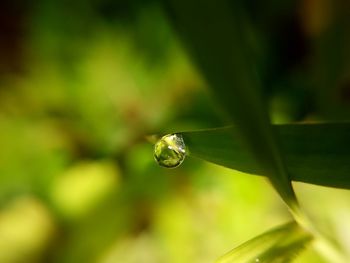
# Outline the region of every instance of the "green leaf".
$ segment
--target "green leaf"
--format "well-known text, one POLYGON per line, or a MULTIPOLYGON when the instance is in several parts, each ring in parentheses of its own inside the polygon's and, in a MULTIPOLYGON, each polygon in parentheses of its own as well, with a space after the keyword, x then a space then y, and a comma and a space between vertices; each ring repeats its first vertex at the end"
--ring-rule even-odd
POLYGON ((250 240, 229 252, 217 260, 216 263, 287 263, 292 261, 305 247, 313 239, 311 235, 298 226, 295 222, 291 222, 273 229, 265 233, 250 240))
MULTIPOLYGON (((284 155, 286 165, 292 180, 297 181, 320 185, 350 189, 350 122, 342 122, 341 123, 301 124, 273 125, 279 137, 284 155)), ((251 157, 247 149, 241 146, 239 142, 240 138, 237 134, 232 140, 232 136, 236 131, 231 127, 182 133, 186 146, 193 157, 197 157, 216 164, 251 174, 263 175, 263 172, 255 159, 251 157)))
POLYGON ((244 11, 239 1, 213 0, 169 0, 173 23, 198 66, 202 72, 211 89, 212 93, 219 103, 229 121, 236 125, 231 130, 235 137, 239 136, 239 143, 249 151, 259 168, 269 179, 286 203, 295 211, 297 206, 297 201, 281 156, 274 132, 269 122, 268 113, 260 95, 260 85, 251 58, 251 53, 245 40, 244 27, 245 23, 243 15, 244 11))

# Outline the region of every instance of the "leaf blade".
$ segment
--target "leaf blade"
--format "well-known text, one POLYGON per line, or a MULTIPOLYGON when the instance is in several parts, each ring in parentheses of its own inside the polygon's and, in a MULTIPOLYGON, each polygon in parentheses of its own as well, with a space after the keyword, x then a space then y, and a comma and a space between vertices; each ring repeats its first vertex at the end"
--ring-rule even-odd
POLYGON ((313 239, 312 235, 304 230, 295 222, 291 222, 275 228, 256 237, 235 248, 219 258, 215 263, 254 263, 258 262, 261 263, 265 262, 274 263, 285 263, 290 262, 297 254, 303 250, 308 243, 313 239))
POLYGON ((269 121, 269 117, 260 94, 260 85, 253 66, 250 60, 249 51, 242 28, 244 24, 241 20, 243 11, 239 2, 222 0, 214 1, 204 0, 169 0, 170 8, 173 15, 173 22, 183 40, 195 61, 203 73, 206 80, 211 88, 212 93, 220 104, 230 122, 235 124, 235 136, 240 136, 240 143, 249 150, 252 156, 283 199, 294 211, 298 210, 297 201, 277 142, 275 138, 274 130, 269 121))
MULTIPOLYGON (((340 122, 338 123, 308 124, 298 124, 274 125, 276 131, 279 137, 281 143, 281 147, 285 156, 285 162, 291 178, 291 180, 320 185, 334 187, 350 189, 350 123, 346 122, 340 122)), ((239 144, 239 136, 236 136, 233 140, 231 135, 236 132, 230 127, 181 133, 192 156, 220 165, 246 173, 258 175, 262 175, 263 172, 259 166, 246 149, 239 144)))

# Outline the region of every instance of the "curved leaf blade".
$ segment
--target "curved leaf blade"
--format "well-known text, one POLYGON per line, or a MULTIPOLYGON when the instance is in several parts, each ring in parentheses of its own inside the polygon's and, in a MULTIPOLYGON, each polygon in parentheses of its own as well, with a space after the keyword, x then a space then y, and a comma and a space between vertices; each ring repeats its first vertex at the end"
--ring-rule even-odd
MULTIPOLYGON (((326 186, 350 189, 350 122, 343 122, 339 123, 301 124, 274 125, 280 140, 282 150, 285 156, 285 162, 292 180, 308 183, 326 186)), ((235 130, 230 127, 181 133, 192 156, 200 158, 207 161, 246 173, 258 175, 264 175, 260 167, 250 155, 247 149, 241 146, 238 135, 233 138, 231 134, 235 134, 235 130)))
POLYGON ((299 226, 296 222, 291 222, 273 229, 252 239, 232 250, 218 259, 215 263, 286 263, 290 262, 312 241, 313 237, 299 226))

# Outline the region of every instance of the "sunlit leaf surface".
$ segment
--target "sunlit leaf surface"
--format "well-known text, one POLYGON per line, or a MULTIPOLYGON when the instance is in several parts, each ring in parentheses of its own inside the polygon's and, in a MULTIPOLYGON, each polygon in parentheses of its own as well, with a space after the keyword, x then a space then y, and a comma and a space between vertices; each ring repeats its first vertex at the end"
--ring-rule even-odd
POLYGON ((271 230, 259 236, 252 239, 229 252, 217 260, 216 263, 287 263, 292 261, 296 255, 302 251, 308 243, 312 240, 312 236, 299 227, 295 222, 292 222, 271 230))

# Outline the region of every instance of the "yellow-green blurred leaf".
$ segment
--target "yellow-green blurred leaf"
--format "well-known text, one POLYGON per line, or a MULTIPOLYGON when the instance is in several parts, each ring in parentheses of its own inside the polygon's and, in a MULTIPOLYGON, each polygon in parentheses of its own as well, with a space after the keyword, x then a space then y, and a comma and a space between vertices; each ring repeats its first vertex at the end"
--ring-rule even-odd
POLYGON ((286 263, 290 262, 309 244, 312 239, 311 235, 298 226, 295 222, 291 222, 273 229, 261 235, 254 238, 234 249, 218 259, 215 263, 286 263))

